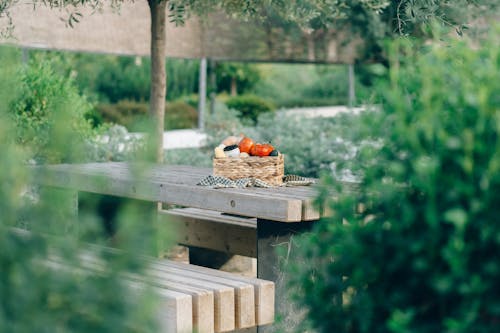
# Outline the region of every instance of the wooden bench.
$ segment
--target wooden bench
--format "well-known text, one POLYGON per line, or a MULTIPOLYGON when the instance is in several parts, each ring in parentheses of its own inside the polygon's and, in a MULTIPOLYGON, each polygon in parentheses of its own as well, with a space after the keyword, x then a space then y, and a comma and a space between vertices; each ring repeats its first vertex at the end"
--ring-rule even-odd
POLYGON ((177 209, 163 210, 159 210, 159 222, 174 232, 176 240, 180 244, 250 257, 257 257, 257 219, 247 217, 231 215, 209 210, 193 208, 175 208, 177 209))
MULTIPOLYGON (((167 216, 176 214, 177 225, 185 229, 180 243, 197 246, 207 249, 213 248, 227 252, 255 257, 257 261, 257 274, 259 278, 275 282, 275 290, 276 312, 285 320, 295 320, 286 280, 282 273, 296 252, 296 243, 293 238, 311 231, 316 223, 328 211, 315 205, 316 189, 307 187, 248 188, 243 189, 231 188, 216 189, 196 185, 204 178, 213 173, 211 168, 142 163, 106 162, 107 163, 66 164, 32 167, 35 182, 42 185, 71 191, 75 202, 79 192, 87 192, 127 198, 152 203, 204 209, 243 216, 248 216, 257 220, 255 229, 238 217, 238 223, 214 222, 224 219, 225 215, 219 213, 205 212, 199 216, 186 216, 182 212, 160 213, 160 220, 164 217, 168 223, 167 216), (196 221, 205 221, 218 231, 212 232, 196 221), (206 215, 218 214, 216 220, 206 215)), ((272 332, 276 329, 270 325, 259 328, 259 332, 272 332)), ((161 235, 170 235, 162 232, 161 235)))
MULTIPOLYGON (((134 274, 124 274, 123 278, 129 282, 131 290, 142 289, 148 286, 154 290, 160 299, 159 307, 157 311, 161 332, 177 332, 182 333, 195 331, 200 333, 225 332, 270 324, 274 321, 274 282, 253 278, 245 277, 208 268, 149 257, 144 257, 148 265, 145 276, 134 274)), ((77 268, 86 274, 104 272, 106 265, 91 251, 86 251, 79 255, 80 261, 77 268)), ((56 257, 51 257, 51 265, 59 269, 64 265, 56 257)))

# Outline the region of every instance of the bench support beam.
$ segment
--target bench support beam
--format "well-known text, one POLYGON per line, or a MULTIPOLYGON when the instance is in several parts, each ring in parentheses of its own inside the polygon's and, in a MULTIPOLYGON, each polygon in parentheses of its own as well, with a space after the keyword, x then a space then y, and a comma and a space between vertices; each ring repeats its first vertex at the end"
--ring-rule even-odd
MULTIPOLYGON (((301 315, 295 315, 297 311, 294 307, 287 292, 286 283, 288 278, 284 269, 289 262, 293 262, 296 245, 293 238, 311 230, 315 222, 289 223, 285 223, 259 219, 257 221, 257 278, 268 280, 275 282, 275 312, 278 317, 281 316, 285 325, 291 327, 297 327, 297 321, 301 321, 301 315)), ((277 331, 272 325, 258 327, 258 332, 264 332, 269 333, 277 331)))

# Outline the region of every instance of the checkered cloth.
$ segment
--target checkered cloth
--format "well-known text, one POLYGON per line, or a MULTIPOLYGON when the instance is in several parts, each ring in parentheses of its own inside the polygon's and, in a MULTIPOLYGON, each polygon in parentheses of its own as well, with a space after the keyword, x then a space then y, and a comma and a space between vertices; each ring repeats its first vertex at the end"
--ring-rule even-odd
MULTIPOLYGON (((243 178, 235 180, 220 176, 209 175, 200 181, 197 185, 206 186, 213 188, 237 188, 254 187, 258 187, 269 188, 273 186, 259 179, 255 178, 243 178)), ((310 185, 315 183, 316 180, 308 178, 295 175, 287 175, 283 177, 283 184, 280 186, 297 186, 310 185)))
POLYGON ((285 175, 283 178, 283 185, 281 186, 305 186, 313 184, 315 184, 316 181, 312 178, 308 178, 296 175, 285 175))

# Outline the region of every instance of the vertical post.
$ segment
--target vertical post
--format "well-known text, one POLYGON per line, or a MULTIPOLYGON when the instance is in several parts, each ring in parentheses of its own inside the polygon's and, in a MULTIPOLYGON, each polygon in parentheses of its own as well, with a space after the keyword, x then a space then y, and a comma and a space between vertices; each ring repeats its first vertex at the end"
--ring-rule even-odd
MULTIPOLYGON (((287 264, 292 262, 297 263, 296 251, 296 244, 294 238, 303 233, 310 231, 314 225, 314 222, 286 223, 257 219, 257 277, 263 279, 275 282, 275 318, 279 317, 282 319, 279 325, 284 325, 289 328, 297 327, 302 318, 296 313, 301 313, 295 307, 290 297, 290 290, 287 289, 287 282, 289 278, 286 271, 287 264)), ((272 325, 268 325, 259 327, 258 332, 263 333, 282 331, 272 325)))
POLYGON ((198 116, 198 128, 203 131, 204 125, 204 116, 206 105, 207 72, 207 60, 204 56, 200 61, 199 82, 199 93, 198 116))
POLYGON ((349 107, 351 108, 355 106, 355 80, 354 67, 353 63, 348 65, 348 70, 349 94, 348 99, 349 107))
POLYGON ((217 91, 216 72, 216 64, 215 60, 211 59, 210 62, 210 73, 209 77, 210 85, 210 114, 213 115, 215 111, 215 99, 217 91))

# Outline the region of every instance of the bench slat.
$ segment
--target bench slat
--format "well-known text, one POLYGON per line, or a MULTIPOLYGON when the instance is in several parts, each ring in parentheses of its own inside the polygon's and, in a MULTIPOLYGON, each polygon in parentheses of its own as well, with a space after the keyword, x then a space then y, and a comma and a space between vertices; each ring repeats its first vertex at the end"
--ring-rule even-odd
POLYGON ((213 292, 214 298, 214 305, 213 309, 214 321, 214 332, 224 332, 234 330, 236 327, 235 312, 235 291, 233 288, 213 282, 201 281, 193 277, 192 274, 184 274, 187 272, 180 272, 161 270, 155 268, 148 270, 148 275, 162 280, 186 284, 186 285, 203 289, 213 292))
POLYGON ((169 175, 170 168, 166 166, 156 166, 151 169, 144 168, 143 173, 133 174, 134 164, 122 164, 120 170, 116 167, 120 164, 111 164, 104 163, 100 164, 55 165, 31 168, 36 171, 35 181, 43 185, 75 189, 81 191, 120 196, 149 201, 201 208, 283 222, 298 222, 303 220, 302 211, 302 200, 292 197, 273 196, 273 189, 269 189, 265 194, 257 194, 242 190, 234 189, 213 189, 195 185, 201 179, 186 172, 178 175, 169 175))
POLYGON ((247 277, 231 273, 221 271, 199 266, 180 263, 167 260, 156 261, 158 265, 160 264, 166 266, 175 267, 196 272, 198 274, 205 274, 210 277, 215 276, 225 280, 243 282, 252 284, 254 288, 255 298, 255 317, 257 325, 266 325, 274 322, 275 306, 275 286, 273 282, 256 278, 247 277))
MULTIPOLYGON (((176 267, 165 264, 170 261, 160 260, 162 261, 151 261, 152 267, 155 271, 163 271, 166 276, 176 275, 177 274, 183 278, 189 277, 203 285, 215 284, 225 286, 229 288, 233 291, 234 289, 233 303, 235 326, 231 329, 238 328, 245 328, 255 326, 255 297, 253 285, 245 282, 221 278, 214 274, 201 273, 196 270, 188 270, 181 266, 176 267)), ((222 318, 226 319, 226 313, 223 313, 221 317, 222 318)), ((188 267, 194 265, 184 265, 188 267)))
MULTIPOLYGON (((157 315, 160 332, 166 332, 189 333, 193 332, 193 320, 192 322, 193 314, 192 297, 186 294, 156 287, 149 287, 160 296, 160 303, 157 310, 157 315)), ((129 283, 132 289, 141 289, 146 288, 145 284, 130 281, 129 283)))
MULTIPOLYGON (((143 277, 136 274, 126 274, 124 277, 130 280, 139 281, 147 281, 158 287, 191 295, 193 298, 193 326, 197 328, 199 332, 223 332, 233 330, 235 327, 235 290, 227 286, 210 282, 200 281, 189 277, 191 274, 182 274, 182 272, 165 272, 151 268, 146 271, 147 276, 143 277)), ((82 265, 95 270, 104 269, 103 263, 95 256, 92 253, 79 255, 82 260, 82 265)))
MULTIPOLYGON (((131 292, 142 290, 146 288, 151 288, 160 297, 157 312, 157 316, 160 332, 193 333, 192 308, 193 310, 192 297, 184 293, 157 287, 147 286, 146 283, 129 280, 125 280, 131 292)), ((43 265, 58 271, 75 272, 84 275, 95 274, 103 271, 99 269, 95 270, 95 265, 90 271, 80 266, 76 267, 62 263, 55 258, 43 262, 43 265)))

